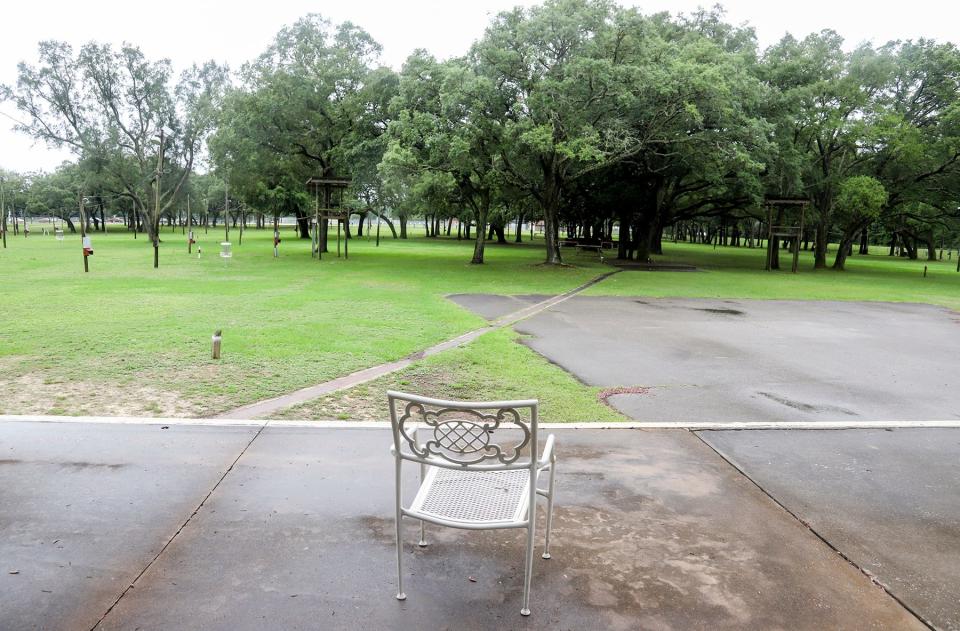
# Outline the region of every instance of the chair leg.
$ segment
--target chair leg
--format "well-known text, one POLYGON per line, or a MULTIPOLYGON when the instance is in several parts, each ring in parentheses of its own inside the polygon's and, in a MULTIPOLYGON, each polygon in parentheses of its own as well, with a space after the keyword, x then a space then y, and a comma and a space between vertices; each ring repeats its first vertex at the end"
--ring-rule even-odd
POLYGON ((545 533, 545 548, 541 558, 546 559, 551 559, 550 548, 550 541, 552 526, 553 508, 554 496, 555 492, 554 488, 555 472, 556 463, 552 462, 550 467, 549 486, 549 493, 547 497, 547 513, 545 533))
POLYGON ((396 464, 396 513, 395 517, 396 523, 396 540, 397 562, 397 592, 396 596, 397 600, 405 600, 406 596, 403 590, 402 569, 402 549, 401 526, 402 513, 401 512, 401 481, 400 477, 401 471, 401 460, 397 457, 396 464))
MULTIPOLYGON (((425 539, 425 522, 422 520, 420 520, 420 539, 418 543, 418 547, 425 547, 428 545, 425 539)), ((426 475, 426 467, 422 462, 420 465, 420 484, 422 485, 426 475)))
POLYGON ((532 578, 535 525, 536 507, 535 502, 530 508, 530 521, 527 530, 527 540, 525 562, 525 568, 522 609, 520 613, 524 616, 528 616, 532 613, 529 608, 529 597, 532 578))

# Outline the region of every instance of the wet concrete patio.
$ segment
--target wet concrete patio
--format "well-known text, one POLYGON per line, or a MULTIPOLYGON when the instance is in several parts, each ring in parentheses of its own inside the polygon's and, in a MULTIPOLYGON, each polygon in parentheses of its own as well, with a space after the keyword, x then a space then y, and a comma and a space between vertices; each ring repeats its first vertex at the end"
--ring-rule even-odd
MULTIPOLYGON (((406 602, 395 601, 392 462, 387 428, 347 429, 269 425, 47 423, 0 420, 0 617, 3 629, 419 629, 924 629, 921 621, 692 432, 682 430, 556 429, 559 459, 553 560, 536 557, 531 618, 519 616, 522 561, 521 532, 479 533, 428 527, 428 548, 417 548, 414 522, 406 524, 406 602)), ((956 611, 948 595, 929 608, 943 629, 954 628, 956 611)), ((905 478, 922 505, 924 478, 905 478)), ((729 432, 728 444, 748 439, 752 432, 729 432)), ((414 490, 416 469, 410 466, 406 490, 414 490)), ((956 531, 941 541, 956 547, 956 531)))

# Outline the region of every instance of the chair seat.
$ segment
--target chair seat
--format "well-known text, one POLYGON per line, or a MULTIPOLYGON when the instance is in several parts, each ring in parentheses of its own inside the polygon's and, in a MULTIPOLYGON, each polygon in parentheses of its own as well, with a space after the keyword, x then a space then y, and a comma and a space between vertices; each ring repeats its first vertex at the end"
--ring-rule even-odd
POLYGON ((430 521, 436 520, 466 527, 487 527, 514 523, 526 521, 529 498, 530 470, 519 470, 491 471, 463 470, 428 466, 427 472, 416 496, 407 513, 415 517, 421 516, 430 521))

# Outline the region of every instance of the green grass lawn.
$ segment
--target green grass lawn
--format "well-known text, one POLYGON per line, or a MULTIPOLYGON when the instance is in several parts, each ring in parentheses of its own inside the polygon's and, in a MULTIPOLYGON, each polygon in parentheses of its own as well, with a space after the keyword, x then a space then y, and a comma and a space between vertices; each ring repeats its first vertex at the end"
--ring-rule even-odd
MULTIPOLYGON (((784 251, 781 255, 781 264, 787 267, 786 271, 764 271, 765 251, 760 249, 721 247, 664 242, 664 256, 654 258, 664 261, 688 263, 698 267, 701 272, 651 272, 629 271, 618 274, 586 291, 587 295, 638 295, 660 297, 704 297, 727 298, 912 302, 935 304, 960 310, 960 273, 956 273, 956 259, 939 261, 910 260, 886 256, 886 248, 873 246, 871 255, 849 257, 845 271, 813 270, 813 256, 811 252, 801 252, 799 273, 789 273, 789 255, 784 251), (928 276, 923 278, 923 267, 928 266, 928 276)), ((827 261, 832 264, 832 254, 827 261)))
MULTIPOLYGON (((223 230, 197 231, 203 258, 188 256, 184 235, 166 230, 163 235, 159 271, 152 268, 152 252, 143 237, 135 241, 129 233, 94 234, 90 274, 83 274, 79 236, 69 234, 62 243, 42 234, 36 224, 29 238, 9 236, 9 248, 0 251, 0 286, 3 292, 0 337, 0 413, 208 415, 405 356, 486 323, 443 297, 448 293, 560 293, 583 283, 605 269, 589 260, 576 267, 553 269, 541 267, 542 248, 516 245, 488 246, 486 266, 469 265, 472 243, 453 240, 382 240, 379 249, 367 238, 351 240, 349 261, 326 254, 322 263, 310 258, 309 245, 285 229, 280 259, 272 258, 272 231, 245 231, 243 245, 237 245, 238 231, 233 229, 234 257, 225 263, 218 255, 223 230), (210 359, 210 336, 215 329, 223 329, 223 360, 210 359)), ((530 364, 557 375, 566 375, 531 351, 502 336, 497 342, 530 364)), ((560 396, 546 388, 533 396, 560 396)), ((588 399, 594 394, 574 381, 588 399)))
POLYGON ((433 397, 466 400, 498 400, 536 397, 540 398, 540 421, 548 422, 624 421, 624 417, 598 400, 603 389, 583 385, 567 373, 544 361, 530 357, 532 351, 520 343, 520 337, 508 328, 486 334, 468 345, 430 357, 394 374, 284 410, 278 417, 291 419, 340 420, 384 420, 390 418, 385 391, 391 389, 412 392, 433 397))
MULTIPOLYGON (((223 230, 197 231, 203 256, 187 255, 184 235, 166 230, 159 269, 154 271, 149 244, 122 231, 95 235, 90 274, 83 274, 78 235, 58 242, 34 225, 30 238, 9 236, 7 250, 0 250, 0 413, 204 416, 277 395, 402 357, 486 323, 445 298, 448 293, 557 294, 610 270, 590 254, 567 252, 569 267, 542 267, 542 244, 488 245, 486 266, 469 265, 472 242, 440 239, 383 240, 379 248, 368 238, 351 240, 349 261, 326 254, 322 263, 310 258, 309 245, 285 228, 280 259, 272 258, 272 231, 245 231, 243 246, 233 229, 234 257, 225 263, 218 255, 223 230), (223 359, 210 359, 210 336, 215 329, 223 329, 223 359)), ((701 272, 622 272, 589 289, 587 294, 727 298, 913 301, 960 308, 960 274, 955 272, 955 260, 929 263, 876 255, 850 258, 847 272, 813 271, 811 254, 803 254, 800 274, 763 271, 763 250, 667 243, 663 259, 695 264, 701 272)), ((523 345, 512 331, 497 331, 461 348, 422 360, 400 373, 284 411, 291 418, 384 418, 383 390, 392 387, 453 398, 540 397, 545 421, 613 420, 620 416, 598 401, 598 390, 583 385, 523 345)))

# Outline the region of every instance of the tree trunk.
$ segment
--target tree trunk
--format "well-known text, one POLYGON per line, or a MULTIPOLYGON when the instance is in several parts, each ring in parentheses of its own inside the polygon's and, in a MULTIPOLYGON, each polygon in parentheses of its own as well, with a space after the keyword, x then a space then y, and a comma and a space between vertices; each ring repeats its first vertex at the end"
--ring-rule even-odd
POLYGON ((822 269, 826 268, 826 257, 828 241, 828 224, 821 221, 818 226, 815 239, 815 269, 822 269))
POLYGON ((399 217, 400 229, 400 239, 408 239, 407 230, 407 217, 402 215, 399 217))
POLYGON ((906 251, 906 256, 911 260, 918 260, 918 253, 917 249, 916 242, 913 236, 902 236, 902 243, 906 251))
POLYGON ((560 201, 560 192, 556 184, 551 184, 549 180, 541 203, 544 217, 545 257, 545 263, 549 265, 562 265, 562 257, 559 245, 559 227, 557 220, 560 201))
POLYGON ((927 248, 927 261, 937 261, 936 250, 936 246, 934 238, 932 231, 927 232, 923 238, 927 248))
POLYGON ((321 219, 319 223, 319 244, 318 246, 321 253, 325 253, 329 252, 328 246, 329 224, 329 219, 321 219))
POLYGON ((630 214, 626 211, 619 212, 619 224, 620 228, 619 233, 617 258, 623 260, 627 260, 631 257, 628 249, 630 242, 630 214))
POLYGON ((311 218, 301 210, 297 210, 296 216, 297 228, 300 239, 311 239, 309 222, 311 218))
POLYGON ((663 231, 664 229, 658 219, 652 227, 651 236, 650 247, 649 249, 651 254, 661 255, 663 254, 662 243, 663 231))
POLYGON ((833 269, 839 271, 843 271, 845 268, 845 262, 852 247, 853 241, 856 234, 856 229, 846 231, 843 235, 840 242, 835 258, 833 269))
POLYGON ((859 254, 862 255, 869 255, 869 241, 868 228, 864 228, 860 233, 859 254))
POLYGON ((393 222, 390 218, 385 216, 381 213, 377 213, 378 217, 386 223, 391 232, 393 238, 397 240, 398 236, 397 231, 393 222))
POLYGON ((818 214, 817 230, 815 238, 814 247, 815 269, 826 269, 826 258, 829 241, 829 234, 832 222, 832 216, 833 202, 832 193, 828 188, 821 191, 814 196, 814 205, 818 214))

